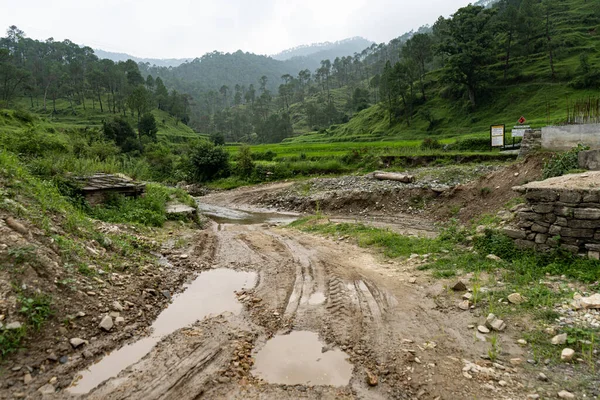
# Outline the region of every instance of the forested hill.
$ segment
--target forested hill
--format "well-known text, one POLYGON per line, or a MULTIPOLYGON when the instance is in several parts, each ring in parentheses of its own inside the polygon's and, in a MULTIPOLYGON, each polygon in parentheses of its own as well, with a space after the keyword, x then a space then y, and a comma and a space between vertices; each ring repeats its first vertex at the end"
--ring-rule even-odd
POLYGON ((117 62, 122 61, 126 61, 130 59, 138 63, 147 63, 161 67, 175 67, 180 65, 185 62, 191 61, 193 58, 167 59, 143 58, 136 57, 125 53, 112 52, 106 51, 99 49, 94 49, 95 55, 100 59, 108 59, 117 62))
POLYGON ((308 45, 304 45, 285 50, 272 56, 273 59, 284 61, 296 58, 302 59, 297 61, 302 61, 306 68, 312 69, 317 68, 322 60, 328 59, 332 60, 338 57, 344 57, 353 55, 361 52, 375 43, 362 37, 354 37, 339 41, 319 43, 308 45))
MULTIPOLYGON (((573 101, 600 95, 600 39, 600 8, 597 1, 581 0, 500 0, 481 2, 461 8, 448 18, 440 17, 431 25, 395 38, 389 42, 370 46, 350 56, 321 60, 317 68, 302 68, 271 59, 259 59, 271 66, 287 66, 283 70, 267 69, 258 63, 245 75, 222 74, 222 80, 210 81, 213 88, 206 92, 198 83, 207 76, 182 74, 192 63, 211 65, 215 56, 214 70, 230 61, 233 73, 242 59, 257 57, 241 53, 233 55, 207 55, 207 62, 197 60, 174 69, 178 74, 163 78, 168 85, 180 85, 195 96, 191 118, 192 126, 201 133, 222 133, 228 141, 275 142, 293 136, 311 133, 297 140, 380 140, 384 137, 416 139, 430 136, 483 135, 492 123, 510 123, 525 114, 536 125, 565 122, 567 106, 573 101)), ((295 56, 286 63, 301 59, 295 56)), ((160 76, 162 72, 151 73, 160 76)))

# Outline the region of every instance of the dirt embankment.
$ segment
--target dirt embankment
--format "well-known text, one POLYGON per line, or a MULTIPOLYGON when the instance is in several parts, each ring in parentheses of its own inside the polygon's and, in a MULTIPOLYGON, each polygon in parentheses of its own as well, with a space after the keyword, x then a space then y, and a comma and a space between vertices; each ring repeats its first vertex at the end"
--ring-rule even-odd
POLYGON ((356 217, 382 217, 400 214, 410 214, 440 221, 456 218, 464 222, 487 213, 494 213, 502 209, 510 201, 519 196, 511 188, 540 178, 545 156, 536 154, 523 161, 499 166, 472 166, 465 174, 465 168, 443 167, 411 170, 406 173, 417 175, 415 182, 409 184, 390 181, 379 181, 366 176, 347 176, 336 178, 318 178, 304 182, 261 186, 253 189, 241 188, 226 194, 213 194, 210 201, 218 201, 220 196, 228 196, 231 205, 238 207, 250 205, 280 210, 314 213, 319 211, 334 215, 342 215, 356 217))
POLYGON ((60 390, 70 386, 75 373, 94 362, 123 343, 145 334, 148 326, 169 303, 171 296, 181 291, 183 283, 196 272, 206 268, 210 259, 211 237, 204 232, 179 227, 174 224, 169 228, 141 231, 133 227, 95 222, 98 240, 72 236, 63 230, 59 222, 51 220, 51 234, 15 216, 0 211, 0 307, 1 323, 6 329, 8 324, 19 325, 18 329, 2 331, 4 338, 13 337, 23 329, 27 338, 18 346, 5 342, 1 343, 3 352, 12 347, 22 347, 15 352, 7 354, 0 365, 0 398, 34 397, 40 394, 37 390, 45 385, 47 390, 60 390), (51 313, 37 332, 30 319, 46 311, 23 310, 29 299, 47 299, 51 313), (104 329, 99 325, 106 317, 110 318, 110 328, 104 329), (181 247, 188 242, 196 243, 191 248, 181 247))

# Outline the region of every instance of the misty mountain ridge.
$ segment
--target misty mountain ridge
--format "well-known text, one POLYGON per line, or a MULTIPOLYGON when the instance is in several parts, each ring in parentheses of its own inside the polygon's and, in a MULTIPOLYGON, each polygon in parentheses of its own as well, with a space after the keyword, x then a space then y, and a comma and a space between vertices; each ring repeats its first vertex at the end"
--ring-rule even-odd
POLYGON ((273 59, 284 61, 296 57, 302 57, 314 55, 315 53, 332 52, 341 53, 335 56, 343 56, 352 55, 356 52, 359 52, 375 43, 371 41, 359 36, 333 42, 314 43, 309 45, 302 45, 287 49, 271 56, 273 59))
POLYGON ((167 59, 145 58, 136 57, 126 53, 112 52, 106 51, 99 49, 94 49, 94 53, 101 59, 108 59, 116 62, 123 61, 127 61, 129 58, 137 63, 147 63, 161 67, 176 67, 186 62, 193 60, 193 58, 173 58, 167 59))

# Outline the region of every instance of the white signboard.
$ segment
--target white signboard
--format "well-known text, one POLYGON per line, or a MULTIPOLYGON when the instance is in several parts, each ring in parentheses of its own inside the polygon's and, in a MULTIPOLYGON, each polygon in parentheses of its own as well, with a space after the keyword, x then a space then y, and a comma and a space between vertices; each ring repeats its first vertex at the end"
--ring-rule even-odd
POLYGON ((525 131, 530 129, 530 126, 526 125, 522 125, 518 126, 514 126, 512 131, 511 134, 513 138, 518 137, 524 137, 524 135, 525 131))
POLYGON ((491 142, 491 146, 494 147, 502 147, 504 146, 504 142, 505 126, 503 125, 492 125, 490 128, 491 142))

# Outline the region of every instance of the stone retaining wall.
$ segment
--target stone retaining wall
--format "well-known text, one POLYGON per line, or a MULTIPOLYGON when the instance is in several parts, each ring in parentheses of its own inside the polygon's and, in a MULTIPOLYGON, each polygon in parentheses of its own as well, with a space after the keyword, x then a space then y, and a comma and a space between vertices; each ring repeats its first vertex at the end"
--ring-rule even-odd
POLYGON ((600 124, 583 124, 579 125, 550 126, 542 128, 542 145, 544 149, 565 151, 577 146, 579 143, 589 146, 593 149, 600 148, 600 124))
POLYGON ((528 248, 540 251, 547 251, 559 247, 576 254, 588 254, 591 258, 600 259, 600 184, 597 188, 592 184, 573 187, 572 182, 588 181, 592 173, 600 180, 600 173, 591 172, 586 174, 573 174, 572 176, 555 178, 518 187, 512 189, 523 194, 527 203, 516 206, 513 210, 516 216, 515 226, 503 230, 507 235, 515 240, 515 244, 520 248, 528 248))
POLYGON ((524 134, 519 151, 518 159, 522 159, 527 155, 536 151, 540 149, 542 145, 542 130, 527 130, 524 134))

